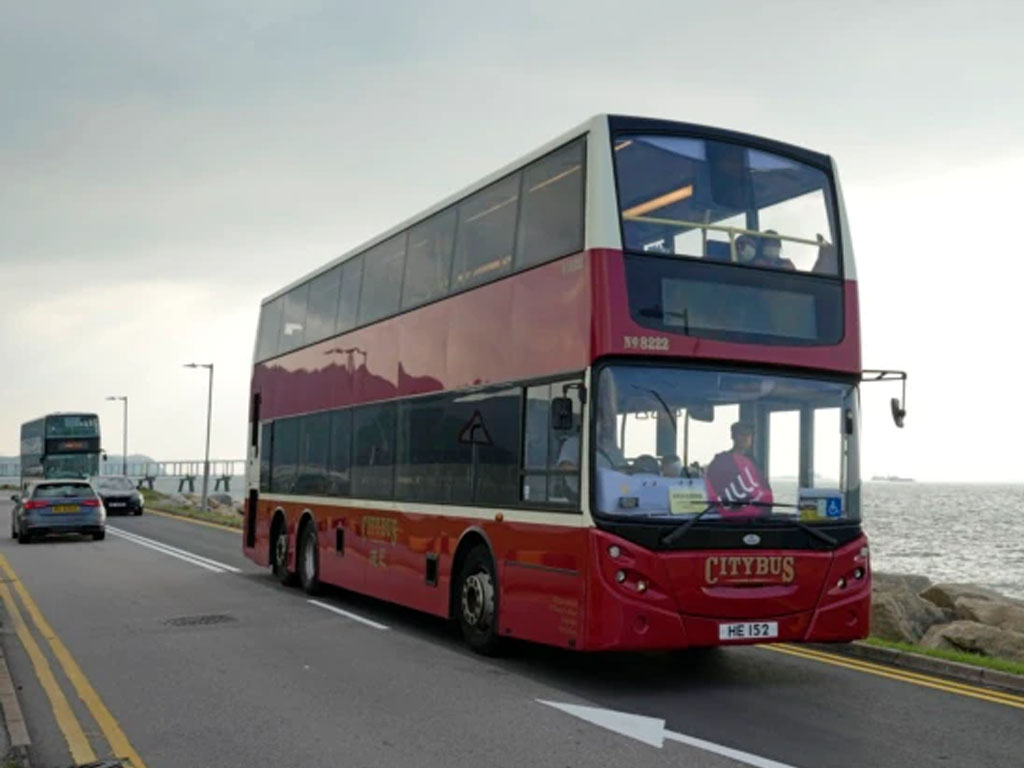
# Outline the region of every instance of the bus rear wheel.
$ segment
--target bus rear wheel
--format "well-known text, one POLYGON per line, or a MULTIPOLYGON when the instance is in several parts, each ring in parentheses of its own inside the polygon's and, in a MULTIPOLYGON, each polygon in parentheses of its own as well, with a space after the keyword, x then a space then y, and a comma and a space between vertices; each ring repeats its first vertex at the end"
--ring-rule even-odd
POLYGON ((272 561, 272 572, 283 586, 293 586, 296 582, 296 575, 288 570, 288 537, 286 528, 283 522, 276 527, 272 547, 273 556, 272 561))
POLYGON ((315 524, 310 522, 304 526, 298 551, 299 559, 298 563, 300 583, 304 591, 311 596, 319 595, 322 590, 322 584, 319 578, 319 563, 318 540, 315 524))
POLYGON ((461 570, 457 592, 457 619, 467 645, 476 652, 485 655, 495 655, 500 651, 501 640, 498 630, 498 598, 496 568, 488 551, 484 546, 477 546, 468 554, 461 570))

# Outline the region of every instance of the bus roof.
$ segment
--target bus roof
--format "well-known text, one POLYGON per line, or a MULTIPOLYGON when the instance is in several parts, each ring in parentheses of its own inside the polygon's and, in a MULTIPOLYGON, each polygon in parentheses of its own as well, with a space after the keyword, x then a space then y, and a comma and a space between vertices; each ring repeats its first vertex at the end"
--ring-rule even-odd
POLYGON ((609 134, 616 130, 655 131, 678 131, 689 132, 724 141, 755 146, 819 165, 831 165, 831 157, 794 145, 750 134, 709 126, 662 119, 600 113, 473 183, 453 193, 437 203, 404 220, 378 235, 356 246, 265 297, 261 302, 261 306, 266 304, 319 275, 456 203, 477 191, 521 168, 572 140, 588 134, 609 134))

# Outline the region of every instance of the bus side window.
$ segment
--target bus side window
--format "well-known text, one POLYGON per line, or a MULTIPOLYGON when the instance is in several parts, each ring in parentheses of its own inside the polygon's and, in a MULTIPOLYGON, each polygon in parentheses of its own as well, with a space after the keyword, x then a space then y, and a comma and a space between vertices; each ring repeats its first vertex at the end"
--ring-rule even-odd
POLYGON ((581 406, 574 390, 568 392, 572 402, 572 423, 569 429, 555 429, 551 422, 551 403, 554 398, 563 397, 563 387, 570 382, 559 382, 528 387, 526 391, 522 494, 522 500, 527 503, 552 504, 574 504, 578 502, 579 486, 581 406))

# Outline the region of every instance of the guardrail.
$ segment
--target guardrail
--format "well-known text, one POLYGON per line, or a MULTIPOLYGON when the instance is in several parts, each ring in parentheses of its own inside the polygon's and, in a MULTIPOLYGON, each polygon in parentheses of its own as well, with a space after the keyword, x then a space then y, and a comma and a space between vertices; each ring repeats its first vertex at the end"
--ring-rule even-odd
MULTIPOLYGON (((146 485, 152 490, 156 481, 163 478, 178 479, 178 492, 188 491, 194 493, 196 481, 204 475, 204 460, 185 460, 134 462, 129 462, 123 467, 122 462, 113 459, 101 463, 100 475, 122 475, 122 469, 126 469, 128 477, 136 481, 139 487, 146 485)), ((231 492, 231 478, 244 475, 246 462, 240 458, 233 460, 210 460, 210 477, 214 480, 213 491, 231 492)), ((20 476, 20 464, 4 461, 0 466, 0 478, 17 480, 20 476)))

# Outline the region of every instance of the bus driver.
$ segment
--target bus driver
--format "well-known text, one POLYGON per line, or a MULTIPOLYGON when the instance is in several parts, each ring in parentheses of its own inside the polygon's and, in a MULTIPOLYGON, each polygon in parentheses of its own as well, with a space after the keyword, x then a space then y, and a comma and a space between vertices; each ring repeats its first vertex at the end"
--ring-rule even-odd
POLYGON ((732 448, 716 455, 707 467, 706 479, 709 496, 712 500, 730 501, 730 506, 721 508, 722 517, 748 517, 763 514, 774 501, 770 486, 751 457, 755 429, 751 423, 740 421, 731 425, 732 448))

